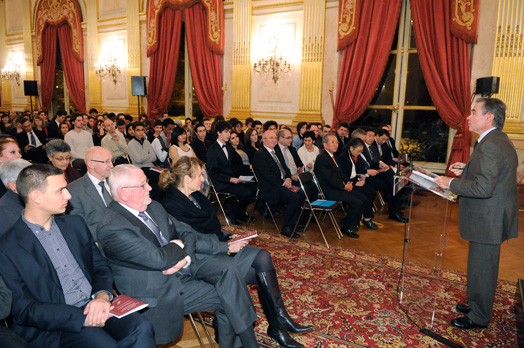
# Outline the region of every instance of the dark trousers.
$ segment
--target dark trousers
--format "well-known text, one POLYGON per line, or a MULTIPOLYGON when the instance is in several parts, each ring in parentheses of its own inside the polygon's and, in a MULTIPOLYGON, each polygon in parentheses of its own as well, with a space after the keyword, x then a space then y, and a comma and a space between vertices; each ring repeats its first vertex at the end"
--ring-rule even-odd
POLYGON ((467 316, 475 323, 481 325, 488 325, 492 312, 496 290, 498 277, 500 252, 500 244, 482 244, 469 241, 468 265, 467 278, 467 290, 468 304, 471 309, 467 316))
POLYGON ((302 190, 300 190, 296 193, 282 186, 274 188, 276 189, 271 192, 272 195, 278 195, 279 201, 282 201, 286 206, 286 210, 284 220, 284 228, 288 227, 292 229, 296 223, 299 215, 300 214, 300 210, 303 205, 305 200, 305 196, 302 190))
POLYGON ((370 177, 366 178, 366 184, 377 191, 382 191, 384 195, 384 199, 387 203, 389 207, 389 213, 394 214, 399 213, 401 209, 400 210, 399 193, 395 197, 393 194, 393 176, 386 172, 384 173, 380 173, 375 176, 370 177))
POLYGON ((373 218, 374 216, 373 208, 373 204, 376 194, 376 190, 371 187, 366 185, 362 186, 358 186, 354 185, 352 191, 354 194, 358 194, 359 199, 366 202, 365 203, 363 212, 364 218, 373 218), (365 199, 361 198, 365 196, 365 199))
POLYGON ((0 348, 26 348, 28 347, 22 338, 8 328, 4 326, 0 326, 0 348))
POLYGON ((104 327, 85 327, 78 333, 62 331, 60 339, 60 348, 90 348, 94 347, 115 348, 132 348, 134 347, 155 348, 154 333, 152 324, 138 313, 133 313, 120 319, 113 317, 107 320, 104 327))
POLYGON ((247 207, 249 203, 253 200, 256 194, 257 187, 255 183, 241 183, 237 184, 230 184, 217 191, 224 192, 232 194, 236 196, 238 200, 238 204, 233 210, 232 208, 231 214, 236 218, 243 218, 246 214, 247 207))
POLYGON ((347 207, 347 212, 346 216, 342 219, 341 223, 342 223, 341 229, 346 230, 350 228, 356 227, 360 225, 360 220, 363 214, 365 204, 367 199, 364 196, 364 201, 361 199, 360 194, 356 195, 353 191, 349 192, 342 190, 325 193, 327 199, 337 201, 343 202, 347 207))

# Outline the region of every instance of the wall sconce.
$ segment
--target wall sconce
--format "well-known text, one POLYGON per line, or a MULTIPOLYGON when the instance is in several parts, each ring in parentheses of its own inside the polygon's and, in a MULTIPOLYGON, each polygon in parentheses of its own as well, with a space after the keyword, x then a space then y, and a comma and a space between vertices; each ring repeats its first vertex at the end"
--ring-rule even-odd
POLYGON ((116 85, 118 77, 121 73, 120 66, 119 66, 117 58, 110 53, 103 55, 95 65, 95 73, 97 77, 101 79, 107 76, 111 78, 115 85, 116 85))
MULTIPOLYGON (((2 80, 9 81, 12 83, 16 81, 16 82, 20 87, 20 82, 21 66, 17 61, 22 60, 17 58, 15 62, 15 56, 13 52, 9 52, 7 62, 3 69, 1 71, 1 76, 2 80)), ((21 57, 16 57, 19 58, 21 57)))
POLYGON ((288 60, 284 59, 282 56, 277 54, 278 50, 278 39, 275 38, 275 43, 273 49, 269 53, 267 57, 261 58, 253 64, 253 70, 258 73, 263 74, 271 72, 273 76, 272 78, 276 84, 280 73, 289 73, 291 70, 291 65, 288 60))

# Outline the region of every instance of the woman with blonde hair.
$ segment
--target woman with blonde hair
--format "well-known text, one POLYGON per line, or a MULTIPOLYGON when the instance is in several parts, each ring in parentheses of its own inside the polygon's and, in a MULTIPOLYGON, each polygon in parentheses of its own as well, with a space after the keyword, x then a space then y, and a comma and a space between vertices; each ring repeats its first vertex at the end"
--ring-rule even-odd
POLYGON ((228 240, 233 236, 221 229, 221 224, 217 217, 214 209, 207 197, 199 191, 204 180, 202 173, 202 163, 199 159, 191 157, 181 157, 173 166, 172 173, 165 171, 161 174, 159 186, 167 192, 162 204, 168 213, 190 226, 185 233, 196 234, 196 260, 203 257, 215 257, 217 265, 227 262, 233 262, 238 268, 240 275, 244 277, 246 284, 258 285, 258 292, 263 309, 269 323, 267 334, 284 347, 299 348, 304 346, 292 339, 288 332, 298 334, 308 332, 314 327, 300 325, 293 320, 286 311, 278 283, 277 275, 269 251, 248 245, 248 240, 228 244, 228 240))
MULTIPOLYGON (((22 157, 20 148, 16 140, 9 136, 0 136, 0 164, 6 161, 13 159, 21 158, 22 157)), ((0 198, 7 192, 6 188, 0 180, 0 198)))

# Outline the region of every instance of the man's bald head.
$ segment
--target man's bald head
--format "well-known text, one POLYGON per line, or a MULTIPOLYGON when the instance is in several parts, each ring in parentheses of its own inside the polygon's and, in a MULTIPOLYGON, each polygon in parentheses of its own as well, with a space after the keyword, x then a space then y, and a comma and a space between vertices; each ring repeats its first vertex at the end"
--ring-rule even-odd
POLYGON ((88 149, 85 156, 85 160, 89 174, 93 175, 96 178, 101 181, 108 178, 113 167, 112 159, 112 155, 110 151, 100 146, 95 146, 88 149))
POLYGON ((262 139, 263 145, 267 147, 268 148, 272 149, 276 146, 277 142, 277 135, 276 131, 272 130, 266 130, 263 134, 262 139))

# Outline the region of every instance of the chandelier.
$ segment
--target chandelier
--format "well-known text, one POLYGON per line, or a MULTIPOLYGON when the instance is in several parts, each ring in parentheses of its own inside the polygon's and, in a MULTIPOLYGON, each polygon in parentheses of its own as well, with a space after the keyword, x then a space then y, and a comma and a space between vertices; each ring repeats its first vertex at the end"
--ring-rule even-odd
POLYGON ((275 44, 273 49, 272 49, 267 57, 262 58, 255 62, 253 68, 255 72, 263 74, 272 73, 272 78, 276 84, 280 73, 289 73, 291 70, 291 65, 288 60, 284 59, 281 55, 277 54, 278 40, 275 40, 275 44))
POLYGON ((7 62, 3 69, 1 71, 1 76, 2 80, 9 81, 12 83, 16 81, 19 87, 20 85, 20 80, 21 66, 15 60, 15 58, 12 52, 9 52, 7 62))
POLYGON ((95 65, 95 73, 98 78, 110 77, 116 86, 118 77, 121 73, 117 58, 110 53, 102 59, 98 61, 95 65))

